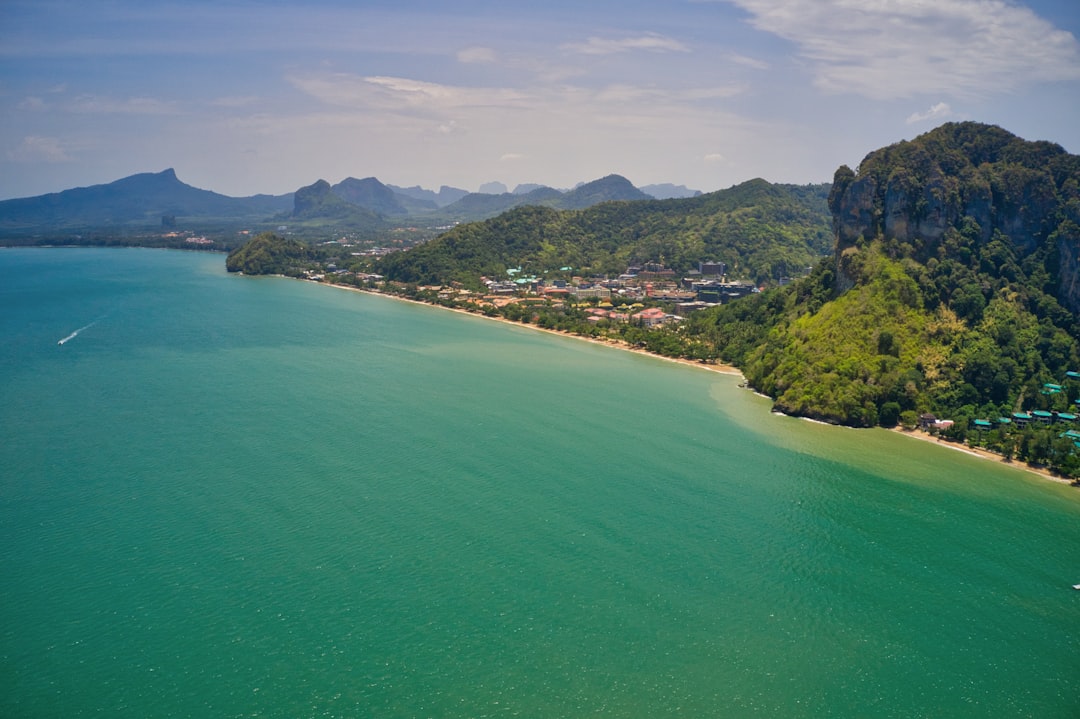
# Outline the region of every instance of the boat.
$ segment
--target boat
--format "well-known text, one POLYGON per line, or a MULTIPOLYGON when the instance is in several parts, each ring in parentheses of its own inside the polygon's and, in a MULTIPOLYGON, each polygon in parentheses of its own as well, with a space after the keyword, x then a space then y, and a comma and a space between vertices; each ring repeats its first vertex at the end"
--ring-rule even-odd
POLYGON ((1080 590, 1080 584, 1074 584, 1072 586, 1074 590, 1080 590))

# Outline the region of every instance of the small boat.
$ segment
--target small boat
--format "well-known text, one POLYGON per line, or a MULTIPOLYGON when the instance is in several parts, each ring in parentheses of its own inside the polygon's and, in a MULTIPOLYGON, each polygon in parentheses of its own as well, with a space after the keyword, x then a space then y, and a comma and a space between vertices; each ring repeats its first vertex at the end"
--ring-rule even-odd
POLYGON ((1075 590, 1080 590, 1080 584, 1075 584, 1071 586, 1075 590))

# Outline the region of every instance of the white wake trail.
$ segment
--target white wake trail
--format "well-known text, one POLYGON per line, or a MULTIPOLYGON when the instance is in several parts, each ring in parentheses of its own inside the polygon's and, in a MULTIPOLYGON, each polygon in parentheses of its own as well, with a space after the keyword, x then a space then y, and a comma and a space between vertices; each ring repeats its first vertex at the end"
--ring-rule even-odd
POLYGON ((63 345, 67 342, 74 338, 80 333, 85 330, 97 324, 101 320, 97 320, 76 330, 69 335, 58 341, 57 345, 63 345))

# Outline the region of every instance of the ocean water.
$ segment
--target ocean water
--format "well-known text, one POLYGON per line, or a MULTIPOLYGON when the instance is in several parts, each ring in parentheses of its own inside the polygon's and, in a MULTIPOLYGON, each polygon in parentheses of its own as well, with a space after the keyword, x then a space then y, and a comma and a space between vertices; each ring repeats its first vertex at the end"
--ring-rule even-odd
POLYGON ((146 250, 0 249, 0 716, 9 717, 823 717, 1080 717, 1080 591, 1080 490, 891 433, 833 428, 770 414, 768 401, 738 388, 736 378, 474 317, 285 279, 227 276, 223 256, 146 250))

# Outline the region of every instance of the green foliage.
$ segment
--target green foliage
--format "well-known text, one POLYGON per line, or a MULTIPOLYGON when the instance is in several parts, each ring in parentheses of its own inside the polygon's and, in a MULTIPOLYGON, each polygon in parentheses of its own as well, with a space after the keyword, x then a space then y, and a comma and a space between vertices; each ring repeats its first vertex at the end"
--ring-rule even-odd
POLYGON ((635 262, 661 261, 680 274, 695 268, 700 260, 725 261, 732 274, 763 284, 788 276, 800 276, 832 248, 824 186, 779 186, 756 180, 722 191, 694 198, 658 201, 609 202, 578 211, 562 211, 536 206, 520 207, 487 221, 462 225, 424 245, 380 260, 375 271, 397 281, 428 283, 459 281, 473 286, 481 275, 503 277, 507 267, 521 267, 527 272, 547 272, 567 265, 584 274, 618 274, 635 262))
POLYGON ((271 233, 262 233, 230 253, 226 260, 226 267, 229 272, 240 272, 251 275, 277 274, 298 275, 303 267, 319 258, 318 253, 309 246, 296 240, 283 238, 271 233))
POLYGON ((1025 142, 997 128, 966 123, 946 126, 915 140, 871 153, 855 175, 849 168, 838 169, 829 202, 842 232, 837 254, 796 285, 723 307, 691 323, 693 330, 716 341, 719 356, 741 365, 751 385, 774 397, 782 411, 858 426, 908 424, 916 413, 928 411, 957 420, 952 433, 964 437, 969 418, 1008 415, 1016 408, 1066 410, 1069 398, 1041 394, 1043 383, 1061 381, 1066 372, 1080 367, 1077 317, 1059 302, 1064 251, 1076 248, 1075 223, 1066 219, 1080 185, 1080 164, 1054 144, 1025 142))

